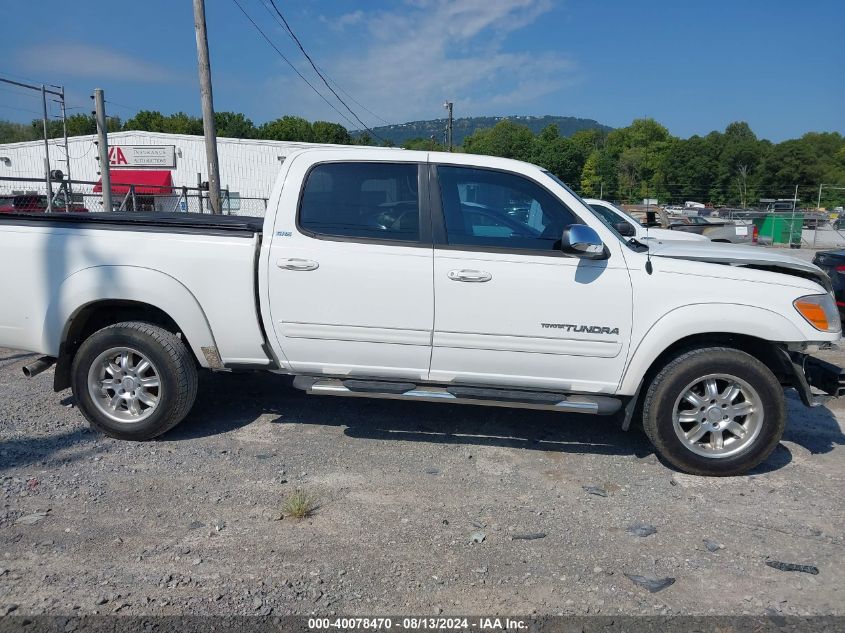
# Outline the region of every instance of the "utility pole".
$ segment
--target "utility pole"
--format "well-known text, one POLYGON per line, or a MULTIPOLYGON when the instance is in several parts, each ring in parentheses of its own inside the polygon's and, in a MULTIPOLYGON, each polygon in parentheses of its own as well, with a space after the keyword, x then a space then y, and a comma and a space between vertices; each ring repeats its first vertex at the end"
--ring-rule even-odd
POLYGON ((71 174, 70 164, 71 160, 69 150, 67 130, 67 122, 65 96, 64 91, 64 86, 58 87, 61 94, 60 99, 61 112, 63 129, 64 144, 66 161, 66 173, 67 185, 65 189, 65 210, 69 212, 72 199, 71 174))
POLYGON ((794 247, 792 242, 793 238, 794 223, 797 203, 798 185, 796 185, 793 199, 792 210, 792 214, 790 224, 789 243, 789 247, 792 248, 794 247))
POLYGON ((202 108, 207 164, 208 168, 209 200, 213 214, 221 214, 220 195, 220 180, 216 138, 216 127, 214 115, 212 87, 206 25, 204 0, 193 0, 194 18, 202 108))
POLYGON ((448 113, 446 133, 446 142, 448 152, 453 152, 453 102, 445 101, 444 106, 448 113))
POLYGON ((48 211, 52 211, 52 186, 50 176, 48 133, 48 117, 46 101, 46 94, 60 96, 64 100, 63 91, 59 92, 49 89, 43 84, 39 86, 26 83, 5 78, 0 78, 0 83, 3 83, 41 92, 43 109, 43 130, 45 150, 45 157, 44 161, 45 173, 45 184, 47 193, 48 211))
POLYGON ((107 133, 107 123, 105 113, 103 89, 96 88, 94 92, 93 98, 95 102, 95 113, 98 138, 99 161, 101 174, 102 200, 104 210, 108 212, 112 211, 112 192, 110 178, 110 170, 107 133))
POLYGON ((48 127, 48 116, 46 94, 46 88, 43 83, 40 88, 41 92, 43 111, 43 117, 42 121, 45 153, 44 165, 45 169, 45 179, 47 195, 47 212, 52 212, 52 190, 49 155, 49 145, 48 140, 49 136, 48 127))

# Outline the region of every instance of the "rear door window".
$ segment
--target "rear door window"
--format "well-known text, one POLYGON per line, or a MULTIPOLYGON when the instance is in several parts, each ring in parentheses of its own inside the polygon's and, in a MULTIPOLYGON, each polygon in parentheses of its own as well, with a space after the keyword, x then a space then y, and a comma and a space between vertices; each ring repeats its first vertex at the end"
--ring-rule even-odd
POLYGON ((315 166, 308 174, 301 198, 298 220, 299 227, 306 233, 322 236, 414 242, 420 241, 419 169, 416 163, 351 162, 347 163, 326 163, 315 166))

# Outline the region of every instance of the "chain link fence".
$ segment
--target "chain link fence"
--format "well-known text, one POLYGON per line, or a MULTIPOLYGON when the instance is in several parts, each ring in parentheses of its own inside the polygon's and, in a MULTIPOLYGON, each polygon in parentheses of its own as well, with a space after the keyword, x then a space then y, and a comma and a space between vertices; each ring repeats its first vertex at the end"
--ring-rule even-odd
MULTIPOLYGON (((211 213, 208 191, 199 187, 177 186, 165 186, 150 184, 112 184, 112 209, 104 209, 100 182, 65 180, 52 181, 52 208, 54 212, 102 213, 107 212, 211 213)), ((815 248, 845 248, 845 216, 840 221, 839 214, 809 209, 797 209, 793 211, 768 211, 756 209, 708 209, 702 214, 712 219, 748 225, 756 243, 761 245, 815 248)), ((45 212, 48 206, 47 188, 44 178, 0 177, 0 213, 29 212, 45 212)), ((264 218, 268 202, 266 198, 248 197, 223 189, 221 193, 221 214, 264 218)), ((633 211, 634 215, 644 215, 637 206, 633 211)))
MULTIPOLYGON (((208 191, 197 187, 177 186, 164 186, 149 184, 112 184, 112 209, 104 208, 100 182, 65 180, 52 181, 52 195, 50 202, 54 212, 104 213, 111 212, 211 213, 208 191)), ((9 177, 0 177, 0 213, 29 212, 45 212, 49 206, 45 179, 9 177)), ((224 188, 221 192, 221 214, 260 217, 266 214, 267 198, 245 197, 224 188)))
POLYGON ((755 241, 762 245, 802 247, 807 248, 828 248, 845 247, 845 217, 840 219, 841 213, 799 208, 794 211, 770 211, 739 209, 719 209, 719 217, 733 221, 742 221, 752 224, 755 228, 755 241))

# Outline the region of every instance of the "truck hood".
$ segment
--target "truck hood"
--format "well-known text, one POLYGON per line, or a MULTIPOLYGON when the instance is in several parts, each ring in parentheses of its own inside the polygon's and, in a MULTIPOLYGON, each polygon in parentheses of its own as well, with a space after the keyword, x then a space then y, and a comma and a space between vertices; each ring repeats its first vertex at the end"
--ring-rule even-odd
POLYGON ((798 258, 772 250, 757 247, 709 242, 684 242, 678 241, 653 243, 649 241, 649 252, 651 256, 706 262, 762 270, 795 276, 813 281, 821 285, 827 290, 831 291, 831 282, 826 273, 816 265, 798 258))
POLYGON ((643 243, 652 244, 657 241, 661 242, 668 241, 699 242, 705 244, 711 244, 710 238, 698 234, 659 228, 644 228, 638 232, 637 239, 643 243))

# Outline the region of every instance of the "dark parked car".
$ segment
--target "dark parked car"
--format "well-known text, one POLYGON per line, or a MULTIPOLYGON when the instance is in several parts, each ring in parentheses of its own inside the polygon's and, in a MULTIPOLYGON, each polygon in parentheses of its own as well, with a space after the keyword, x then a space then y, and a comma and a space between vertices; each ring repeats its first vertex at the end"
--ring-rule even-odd
MULTIPOLYGON (((31 194, 15 194, 11 195, 0 195, 0 213, 43 213, 47 211, 47 199, 45 195, 31 194)), ((61 213, 69 211, 73 213, 88 212, 82 203, 70 201, 69 210, 65 206, 64 202, 61 198, 57 198, 53 204, 53 213, 61 213)))
POLYGON ((4 195, 0 196, 0 213, 40 212, 45 212, 47 205, 47 201, 45 196, 36 195, 22 195, 4 195))
POLYGON ((831 280, 837 306, 839 310, 841 320, 845 323, 845 250, 836 250, 834 251, 828 251, 818 252, 813 259, 813 263, 823 269, 829 276, 831 280))

